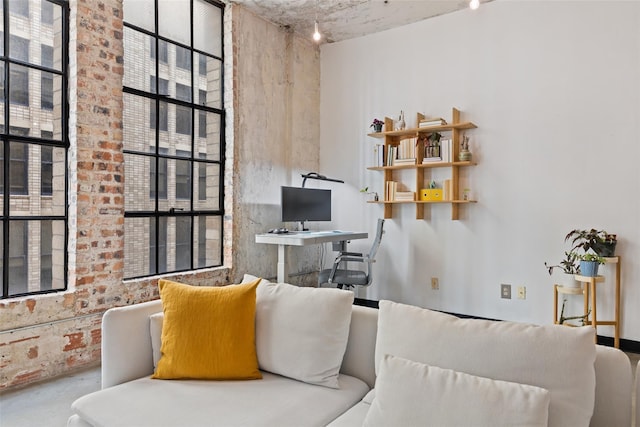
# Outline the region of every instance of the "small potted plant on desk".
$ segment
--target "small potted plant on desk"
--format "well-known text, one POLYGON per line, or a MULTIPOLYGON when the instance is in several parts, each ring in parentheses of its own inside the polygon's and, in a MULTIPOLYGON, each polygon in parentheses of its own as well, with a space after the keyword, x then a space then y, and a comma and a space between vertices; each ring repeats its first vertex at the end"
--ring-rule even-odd
POLYGON ((574 275, 580 274, 580 271, 578 261, 578 253, 571 251, 567 251, 565 254, 565 258, 557 265, 550 265, 545 261, 545 266, 547 269, 550 276, 552 275, 555 268, 560 269, 565 275, 565 277, 561 284, 562 286, 567 287, 579 287, 582 285, 574 279, 574 275))

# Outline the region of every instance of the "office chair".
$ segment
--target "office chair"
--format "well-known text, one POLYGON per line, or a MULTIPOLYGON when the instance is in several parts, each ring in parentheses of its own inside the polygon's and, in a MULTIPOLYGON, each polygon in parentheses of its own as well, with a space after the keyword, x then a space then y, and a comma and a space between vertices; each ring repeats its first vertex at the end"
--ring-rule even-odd
POLYGON ((318 282, 318 287, 325 283, 335 283, 339 289, 345 288, 349 289, 355 286, 369 286, 373 280, 373 274, 372 263, 375 262, 375 256, 380 244, 383 232, 384 219, 378 219, 376 235, 369 253, 365 255, 361 253, 349 252, 340 252, 336 258, 331 269, 324 269, 319 273, 318 282), (365 266, 367 271, 359 270, 343 269, 339 268, 342 262, 357 262, 365 266))

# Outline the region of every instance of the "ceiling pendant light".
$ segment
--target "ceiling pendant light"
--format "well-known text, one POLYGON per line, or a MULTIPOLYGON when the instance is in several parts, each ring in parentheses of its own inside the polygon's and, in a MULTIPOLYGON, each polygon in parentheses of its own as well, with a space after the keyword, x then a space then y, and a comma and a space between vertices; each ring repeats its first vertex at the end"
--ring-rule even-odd
POLYGON ((319 42, 321 40, 322 36, 319 31, 318 24, 318 0, 316 0, 315 15, 315 23, 314 28, 313 39, 315 42, 319 42))
POLYGON ((474 10, 478 9, 480 4, 480 0, 470 0, 469 7, 473 10, 474 10))
POLYGON ((313 40, 317 42, 319 42, 320 41, 322 36, 321 35, 318 28, 318 22, 316 19, 315 24, 315 30, 313 34, 313 40))

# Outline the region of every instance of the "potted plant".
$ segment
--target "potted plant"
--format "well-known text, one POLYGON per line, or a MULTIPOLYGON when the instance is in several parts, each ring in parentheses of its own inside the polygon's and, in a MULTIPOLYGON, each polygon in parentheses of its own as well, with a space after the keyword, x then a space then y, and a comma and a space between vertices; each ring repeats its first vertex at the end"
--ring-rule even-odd
POLYGON ((376 118, 375 118, 370 126, 371 127, 374 129, 374 132, 378 133, 382 131, 382 127, 384 124, 384 122, 376 118))
POLYGON ((604 264, 605 262, 604 258, 594 253, 591 252, 578 255, 578 259, 580 260, 579 269, 581 275, 589 277, 597 277, 598 269, 599 265, 604 264))
POLYGON ((550 265, 545 261, 545 266, 547 269, 550 276, 552 275, 555 268, 560 269, 565 275, 563 286, 570 287, 579 287, 580 283, 577 282, 573 276, 580 273, 578 261, 578 253, 571 251, 565 251, 565 257, 559 264, 555 265, 550 265))
POLYGON ((617 241, 617 235, 608 233, 604 230, 597 230, 593 228, 589 230, 583 230, 575 229, 569 232, 565 237, 565 241, 569 241, 571 238, 572 250, 573 251, 580 248, 586 253, 590 250, 603 257, 610 257, 614 255, 617 241))
POLYGON ((361 189, 360 192, 366 194, 370 194, 374 196, 372 201, 379 201, 379 197, 377 192, 370 192, 368 191, 368 187, 365 187, 361 189))

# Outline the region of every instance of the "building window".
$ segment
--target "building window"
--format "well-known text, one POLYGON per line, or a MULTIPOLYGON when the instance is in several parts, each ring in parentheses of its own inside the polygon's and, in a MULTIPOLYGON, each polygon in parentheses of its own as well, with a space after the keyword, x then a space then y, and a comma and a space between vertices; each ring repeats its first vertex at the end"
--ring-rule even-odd
POLYGON ((67 153, 69 143, 66 130, 68 125, 67 108, 68 23, 69 3, 55 0, 11 0, 5 3, 10 19, 4 16, 4 45, 9 55, 0 55, 0 86, 7 89, 8 97, 0 96, 0 108, 4 111, 3 123, 0 127, 0 200, 5 209, 0 209, 0 278, 1 298, 6 298, 66 290, 67 260, 67 153), (21 38, 15 34, 30 35, 21 38), (41 98, 38 102, 38 84, 41 98))
POLYGON ((124 100, 123 123, 125 166, 125 217, 125 258, 136 261, 125 264, 125 278, 134 278, 222 265, 224 134, 223 86, 222 21, 224 3, 216 0, 186 0, 182 2, 154 2, 153 16, 143 17, 136 13, 136 0, 124 0, 124 100), (192 16, 177 26, 169 28, 170 17, 183 15, 185 11, 192 16), (206 96, 221 102, 213 106, 206 106, 206 96), (139 58, 148 46, 149 59, 139 58))

